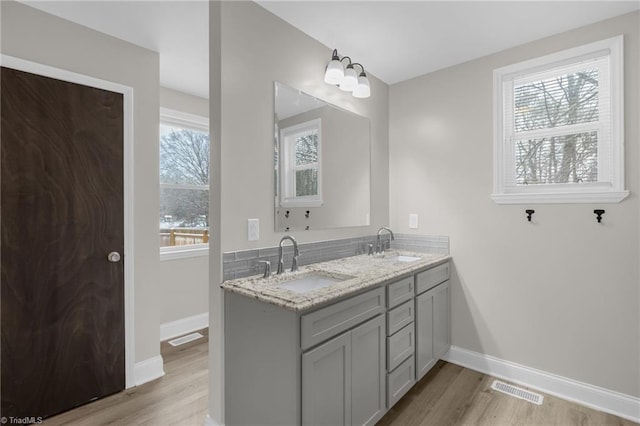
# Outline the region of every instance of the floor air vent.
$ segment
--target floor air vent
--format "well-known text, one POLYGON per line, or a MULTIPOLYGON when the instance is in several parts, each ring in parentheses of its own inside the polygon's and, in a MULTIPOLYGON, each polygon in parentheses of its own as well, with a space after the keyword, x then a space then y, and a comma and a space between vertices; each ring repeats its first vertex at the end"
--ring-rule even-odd
POLYGON ((169 341, 168 343, 173 346, 179 346, 198 339, 202 338, 204 336, 201 334, 196 332, 196 333, 189 334, 169 341))
POLYGON ((495 390, 529 402, 534 403, 538 405, 542 405, 543 401, 543 396, 539 394, 496 380, 492 383, 491 388, 495 390))

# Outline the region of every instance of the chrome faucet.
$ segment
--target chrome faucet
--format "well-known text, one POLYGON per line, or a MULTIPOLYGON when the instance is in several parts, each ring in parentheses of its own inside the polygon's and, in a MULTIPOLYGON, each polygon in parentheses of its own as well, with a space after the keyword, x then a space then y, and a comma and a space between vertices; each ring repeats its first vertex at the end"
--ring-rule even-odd
POLYGON ((278 263, 277 274, 282 274, 284 271, 283 246, 284 240, 289 240, 293 243, 294 251, 292 262, 291 272, 294 272, 298 270, 297 261, 299 254, 298 246, 296 240, 292 236, 286 235, 280 240, 279 247, 279 259, 278 263))
POLYGON ((266 260, 267 261, 258 261, 259 264, 264 264, 264 269, 263 278, 268 279, 271 275, 271 265, 270 261, 266 260))
POLYGON ((394 235, 390 228, 386 227, 382 227, 378 230, 377 234, 376 247, 376 254, 384 254, 385 249, 383 243, 381 246, 381 235, 383 231, 387 231, 390 235, 390 241, 394 239, 394 235))

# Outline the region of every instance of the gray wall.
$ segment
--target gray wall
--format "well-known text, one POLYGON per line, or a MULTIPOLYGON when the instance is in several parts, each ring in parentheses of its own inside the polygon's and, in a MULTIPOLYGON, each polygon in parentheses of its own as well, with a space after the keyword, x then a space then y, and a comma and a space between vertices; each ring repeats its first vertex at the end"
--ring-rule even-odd
POLYGON ((372 97, 365 99, 357 99, 323 82, 324 69, 331 56, 331 50, 252 2, 228 2, 223 4, 222 51, 223 112, 222 137, 222 250, 228 251, 276 245, 284 234, 274 232, 273 161, 273 81, 278 81, 371 119, 372 183, 371 226, 345 229, 291 232, 300 241, 314 241, 370 234, 388 223, 388 86, 370 75, 372 97), (247 218, 260 218, 260 241, 247 242, 247 218))
MULTIPOLYGON (((160 323, 163 324, 209 312, 208 300, 209 256, 201 256, 184 259, 161 260, 159 267, 159 276, 158 281, 159 293, 160 323)), ((209 100, 162 87, 160 87, 160 106, 187 113, 194 114, 205 117, 209 116, 209 100)))
POLYGON ((408 214, 420 213, 420 234, 449 234, 454 267, 452 278, 452 343, 457 346, 637 397, 640 393, 639 202, 638 198, 640 165, 639 135, 639 13, 633 13, 541 40, 394 85, 390 88, 390 213, 392 230, 409 234, 417 231, 408 229, 408 214), (597 205, 537 205, 533 223, 526 222, 524 210, 533 206, 496 205, 491 199, 493 171, 492 71, 496 68, 623 33, 625 37, 625 123, 626 185, 632 194, 620 204, 597 205), (603 224, 597 224, 592 210, 597 207, 606 209, 603 224))
POLYGON ((158 100, 159 82, 159 54, 131 44, 12 1, 2 1, 2 44, 1 49, 4 54, 133 87, 134 91, 134 154, 135 158, 134 183, 134 246, 135 266, 134 270, 135 302, 135 358, 137 363, 160 354, 159 338, 158 273, 159 268, 157 219, 159 208, 158 172, 159 104, 158 100))
POLYGON ((273 163, 273 84, 276 80, 371 119, 372 194, 370 226, 332 230, 291 232, 299 241, 306 242, 372 234, 388 222, 389 213, 388 152, 388 86, 370 75, 372 97, 365 99, 358 99, 322 82, 324 70, 332 51, 252 2, 211 2, 210 10, 210 111, 212 146, 211 220, 214 243, 210 243, 210 378, 209 413, 212 420, 223 424, 223 314, 222 293, 219 286, 222 280, 222 252, 277 245, 283 234, 274 232, 273 163), (260 241, 247 242, 247 218, 260 218, 260 241))

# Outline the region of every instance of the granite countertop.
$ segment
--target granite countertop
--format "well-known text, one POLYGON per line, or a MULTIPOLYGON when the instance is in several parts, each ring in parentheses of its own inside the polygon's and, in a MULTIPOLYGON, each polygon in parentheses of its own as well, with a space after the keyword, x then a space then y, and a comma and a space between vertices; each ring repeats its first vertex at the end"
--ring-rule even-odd
POLYGON ((280 275, 274 275, 266 279, 259 275, 238 279, 226 281, 221 285, 223 289, 279 306, 283 308, 295 311, 304 311, 325 305, 338 300, 388 283, 431 267, 445 262, 450 259, 450 255, 433 254, 391 250, 386 252, 385 257, 379 257, 363 255, 354 256, 300 267, 298 271, 285 273, 280 275), (316 275, 340 280, 331 285, 304 293, 300 293, 277 286, 293 279, 302 278, 309 275, 316 275), (406 256, 419 257, 419 260, 408 262, 395 261, 390 259, 399 255, 406 256))

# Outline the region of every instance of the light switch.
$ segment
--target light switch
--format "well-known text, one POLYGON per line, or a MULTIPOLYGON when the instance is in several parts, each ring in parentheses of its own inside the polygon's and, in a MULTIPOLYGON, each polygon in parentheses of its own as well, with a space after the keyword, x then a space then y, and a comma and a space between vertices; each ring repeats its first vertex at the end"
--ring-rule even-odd
POLYGON ((419 220, 418 214, 409 214, 409 229, 418 229, 418 218, 419 220))
POLYGON ((259 240, 259 219, 255 218, 253 219, 248 219, 248 240, 251 241, 255 241, 259 240))

